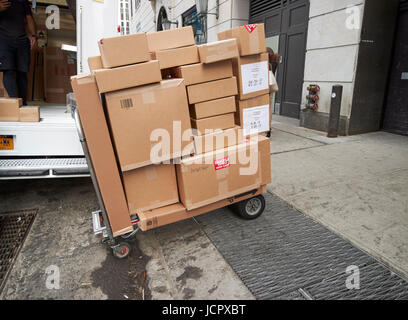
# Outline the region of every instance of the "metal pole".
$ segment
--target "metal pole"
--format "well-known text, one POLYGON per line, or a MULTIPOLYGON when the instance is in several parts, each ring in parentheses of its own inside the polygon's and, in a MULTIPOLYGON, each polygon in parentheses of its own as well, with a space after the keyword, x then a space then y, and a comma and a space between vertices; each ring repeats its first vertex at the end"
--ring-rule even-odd
POLYGON ((334 85, 332 88, 331 102, 329 118, 328 129, 328 135, 326 135, 330 138, 334 138, 338 136, 340 117, 341 104, 342 98, 343 86, 339 85, 334 85))

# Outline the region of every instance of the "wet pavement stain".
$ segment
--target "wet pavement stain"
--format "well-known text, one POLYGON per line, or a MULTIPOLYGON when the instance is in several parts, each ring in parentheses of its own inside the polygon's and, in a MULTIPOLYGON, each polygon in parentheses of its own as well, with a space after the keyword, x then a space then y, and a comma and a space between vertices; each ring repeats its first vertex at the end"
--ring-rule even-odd
POLYGON ((188 279, 192 279, 196 280, 202 277, 203 272, 201 268, 196 267, 192 266, 187 266, 182 274, 176 278, 176 281, 181 282, 182 287, 183 286, 186 284, 186 280, 188 279))

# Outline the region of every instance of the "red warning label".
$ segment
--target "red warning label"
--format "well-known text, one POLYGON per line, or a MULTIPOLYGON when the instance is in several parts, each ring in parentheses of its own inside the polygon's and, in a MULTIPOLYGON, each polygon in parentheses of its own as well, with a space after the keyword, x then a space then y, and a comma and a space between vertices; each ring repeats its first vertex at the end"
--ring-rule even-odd
POLYGON ((221 159, 214 160, 214 164, 215 170, 218 170, 229 167, 230 165, 230 161, 229 157, 225 157, 221 159))
POLYGON ((250 34, 251 32, 252 34, 253 30, 258 26, 256 24, 249 24, 244 26, 250 34))

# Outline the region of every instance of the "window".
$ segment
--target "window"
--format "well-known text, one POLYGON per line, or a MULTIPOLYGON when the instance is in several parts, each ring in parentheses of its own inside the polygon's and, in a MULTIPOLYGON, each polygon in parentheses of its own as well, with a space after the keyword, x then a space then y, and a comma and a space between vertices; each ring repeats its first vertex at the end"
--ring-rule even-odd
POLYGON ((187 26, 191 25, 193 29, 196 43, 199 44, 205 43, 207 42, 205 29, 206 17, 201 17, 197 16, 197 13, 196 6, 194 6, 182 14, 182 24, 183 26, 187 26))
POLYGON ((129 29, 130 22, 130 18, 131 14, 130 9, 129 2, 134 0, 119 0, 120 2, 120 15, 119 13, 120 24, 121 30, 120 31, 121 35, 126 35, 130 33, 130 27, 129 29))

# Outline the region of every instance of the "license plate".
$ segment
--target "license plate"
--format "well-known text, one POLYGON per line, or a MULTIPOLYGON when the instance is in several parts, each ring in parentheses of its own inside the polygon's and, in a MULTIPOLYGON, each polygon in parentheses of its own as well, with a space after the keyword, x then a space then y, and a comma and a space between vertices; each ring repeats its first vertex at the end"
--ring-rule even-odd
POLYGON ((0 139, 0 150, 13 150, 14 148, 14 141, 13 136, 2 136, 1 134, 0 139))

